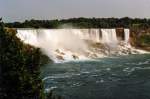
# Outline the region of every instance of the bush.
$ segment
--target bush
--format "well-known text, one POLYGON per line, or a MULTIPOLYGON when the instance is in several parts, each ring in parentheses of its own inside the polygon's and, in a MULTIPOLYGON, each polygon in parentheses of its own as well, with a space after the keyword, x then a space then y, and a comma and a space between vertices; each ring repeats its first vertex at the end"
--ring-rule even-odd
POLYGON ((4 28, 4 24, 0 21, 0 86, 0 99, 44 99, 43 88, 42 82, 40 78, 39 77, 40 72, 39 65, 40 57, 39 55, 41 54, 39 50, 39 49, 34 48, 29 45, 25 45, 14 35, 17 35, 13 32, 9 33, 6 32, 4 28))
POLYGON ((150 35, 142 35, 139 40, 140 41, 142 45, 149 46, 150 48, 150 35))

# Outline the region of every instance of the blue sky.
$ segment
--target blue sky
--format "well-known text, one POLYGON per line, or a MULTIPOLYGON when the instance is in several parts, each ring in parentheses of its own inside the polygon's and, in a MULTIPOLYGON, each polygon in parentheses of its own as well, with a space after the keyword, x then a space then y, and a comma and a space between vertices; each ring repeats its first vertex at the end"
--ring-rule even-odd
POLYGON ((65 18, 82 17, 126 17, 126 16, 131 17, 146 18, 150 18, 150 0, 0 0, 0 17, 3 17, 3 20, 7 22, 19 21, 23 21, 27 19, 33 19, 31 18, 38 19, 61 19, 65 18))

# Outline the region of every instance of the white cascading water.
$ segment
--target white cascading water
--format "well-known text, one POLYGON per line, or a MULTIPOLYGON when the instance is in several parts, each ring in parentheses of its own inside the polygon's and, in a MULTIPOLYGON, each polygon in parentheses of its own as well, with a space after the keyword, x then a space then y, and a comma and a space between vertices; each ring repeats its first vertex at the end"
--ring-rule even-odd
POLYGON ((74 34, 78 35, 80 39, 89 40, 95 42, 100 42, 100 36, 99 29, 71 29, 74 34))
POLYGON ((17 30, 18 34, 17 32, 17 37, 21 39, 24 43, 32 45, 36 47, 38 47, 38 41, 37 36, 38 38, 37 34, 37 30, 34 30, 30 29, 32 30, 27 29, 29 30, 24 29, 22 30, 17 30))
POLYGON ((42 51, 52 59, 56 62, 59 62, 59 60, 74 60, 74 58, 85 59, 83 58, 87 58, 82 55, 83 52, 84 54, 87 48, 86 44, 85 44, 84 40, 80 39, 77 34, 76 36, 75 34, 75 30, 78 34, 79 30, 71 29, 40 29, 34 30, 36 29, 30 30, 19 30, 18 28, 17 33, 18 31, 17 36, 18 37, 25 43, 33 45, 33 46, 41 48, 42 51))
POLYGON ((114 29, 101 29, 102 33, 102 43, 106 44, 111 47, 116 47, 118 42, 117 35, 116 34, 116 30, 114 29))
POLYGON ((103 52, 109 53, 110 49, 115 48, 117 49, 116 52, 122 55, 122 53, 126 53, 124 54, 131 53, 128 51, 132 49, 131 48, 129 41, 129 36, 130 34, 129 29, 124 29, 124 43, 120 44, 119 43, 119 42, 123 42, 117 39, 116 30, 114 29, 70 29, 18 29, 17 32, 17 37, 19 38, 25 43, 41 48, 42 51, 53 60, 56 62, 60 62, 74 60, 83 60, 88 59, 94 56, 94 58, 97 57, 101 56, 99 53, 99 51, 103 51, 100 53, 101 54, 105 53, 103 52), (92 47, 87 44, 86 40, 88 40, 97 43, 101 43, 110 47, 108 52, 107 52, 107 48, 105 49, 100 48, 97 50, 93 52, 92 50, 88 50, 92 47), (103 50, 98 50, 101 49, 103 50))
POLYGON ((100 33, 99 29, 90 29, 90 34, 89 39, 91 37, 93 42, 100 42, 100 33))
POLYGON ((126 43, 129 43, 130 34, 130 30, 128 29, 124 29, 124 33, 125 37, 124 39, 126 43))

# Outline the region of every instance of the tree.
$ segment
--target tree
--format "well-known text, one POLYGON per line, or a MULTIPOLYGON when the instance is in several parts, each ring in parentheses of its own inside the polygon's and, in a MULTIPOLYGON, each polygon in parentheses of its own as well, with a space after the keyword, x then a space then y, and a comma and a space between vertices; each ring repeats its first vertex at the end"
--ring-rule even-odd
POLYGON ((39 57, 40 53, 39 49, 34 48, 29 45, 24 45, 15 35, 16 31, 8 33, 4 28, 4 26, 3 21, 2 23, 0 19, 0 83, 0 99, 43 99, 44 97, 42 83, 41 79, 39 77, 39 57))

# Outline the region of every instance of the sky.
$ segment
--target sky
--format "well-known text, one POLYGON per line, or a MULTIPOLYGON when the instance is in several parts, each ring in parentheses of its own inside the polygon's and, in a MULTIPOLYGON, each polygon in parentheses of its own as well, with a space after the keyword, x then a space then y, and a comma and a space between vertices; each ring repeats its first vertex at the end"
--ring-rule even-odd
POLYGON ((45 20, 60 19, 64 19, 78 17, 85 17, 90 18, 94 17, 98 18, 107 17, 114 17, 118 18, 122 17, 143 18, 150 18, 150 0, 0 0, 0 17, 2 17, 4 22, 8 22, 21 21, 33 19, 45 20))

